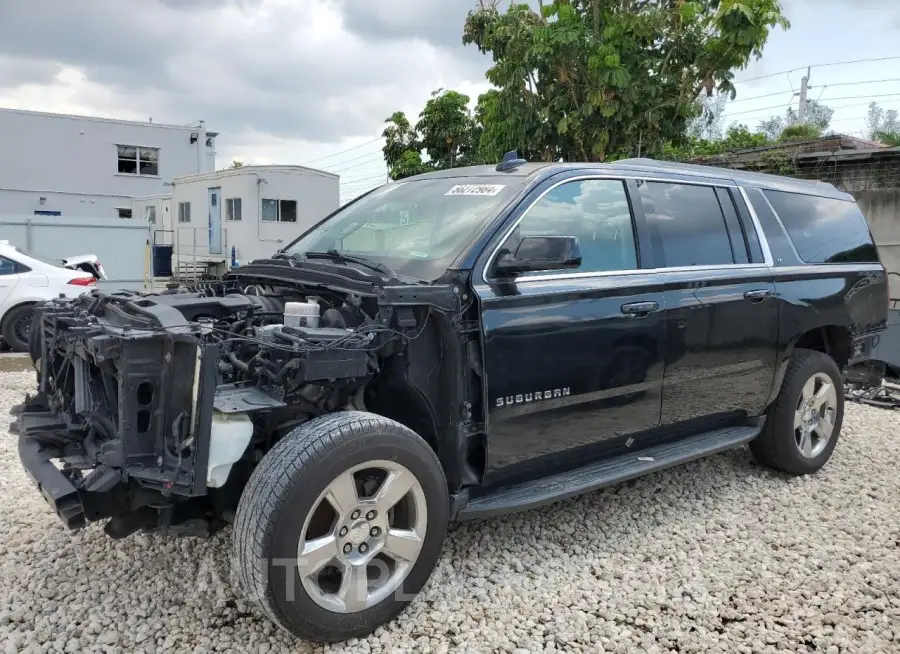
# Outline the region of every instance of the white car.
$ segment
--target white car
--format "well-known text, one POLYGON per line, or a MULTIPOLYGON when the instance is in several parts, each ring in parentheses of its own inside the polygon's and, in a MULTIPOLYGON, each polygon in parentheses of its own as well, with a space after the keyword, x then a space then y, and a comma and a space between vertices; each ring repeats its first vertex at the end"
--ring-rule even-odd
POLYGON ((107 279, 106 275, 95 255, 84 255, 58 260, 49 260, 21 251, 7 241, 0 241, 0 329, 3 339, 10 348, 17 351, 28 351, 33 304, 61 296, 75 297, 88 291, 96 284, 98 279, 107 279))

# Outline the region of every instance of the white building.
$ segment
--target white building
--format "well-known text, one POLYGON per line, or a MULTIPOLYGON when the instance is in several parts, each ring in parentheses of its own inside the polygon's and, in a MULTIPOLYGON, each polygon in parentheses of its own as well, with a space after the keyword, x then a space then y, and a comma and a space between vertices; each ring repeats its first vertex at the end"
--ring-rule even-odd
POLYGON ((202 121, 192 127, 5 109, 0 110, 0 214, 105 218, 110 217, 131 218, 132 198, 167 191, 166 183, 177 177, 215 170, 215 132, 207 131, 202 121))
POLYGON ((183 270, 187 264, 231 264, 232 247, 239 266, 253 259, 268 257, 339 207, 339 175, 300 166, 269 165, 265 166, 248 166, 174 178, 170 193, 135 198, 133 205, 134 215, 151 223, 151 240, 157 244, 174 246, 175 267, 183 270))

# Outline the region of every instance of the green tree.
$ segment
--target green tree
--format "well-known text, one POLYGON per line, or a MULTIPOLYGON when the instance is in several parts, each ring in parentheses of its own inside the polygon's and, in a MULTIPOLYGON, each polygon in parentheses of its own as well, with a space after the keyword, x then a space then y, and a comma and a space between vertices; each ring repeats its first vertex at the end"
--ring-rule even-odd
POLYGON ((886 110, 877 105, 877 103, 872 102, 869 106, 866 122, 868 129, 869 138, 879 141, 891 146, 896 146, 900 145, 900 120, 898 120, 898 111, 894 109, 886 110))
POLYGON ((725 94, 718 94, 711 96, 701 96, 698 100, 700 108, 700 114, 688 122, 686 133, 687 137, 701 138, 709 141, 722 139, 723 125, 725 118, 725 110, 729 95, 725 94))
POLYGON ((395 180, 426 172, 419 153, 422 147, 417 133, 408 120, 404 112, 398 111, 391 115, 385 122, 387 126, 382 133, 385 143, 383 150, 384 158, 391 178, 395 180), (418 164, 414 163, 417 157, 418 164))
POLYGON ((777 0, 544 0, 539 14, 524 4, 511 4, 505 13, 486 0, 466 18, 463 41, 494 57, 486 78, 497 88, 497 95, 484 100, 491 116, 479 141, 494 153, 516 149, 528 158, 601 160, 634 154, 639 146, 643 152, 660 152, 665 142, 683 140, 687 124, 701 112, 696 99, 700 94, 733 94, 733 70, 744 67, 752 57, 759 57, 772 27, 788 27, 777 0))
POLYGON ((236 169, 241 168, 244 166, 244 162, 239 160, 233 160, 229 168, 232 169, 236 169))
MULTIPOLYGON (((806 134, 808 138, 815 138, 826 132, 833 116, 834 110, 827 106, 814 100, 808 100, 805 125, 816 128, 813 137, 808 134, 813 134, 813 130, 793 130, 788 133, 806 134)), ((790 106, 783 116, 773 116, 759 123, 758 130, 773 140, 779 140, 783 132, 789 128, 793 128, 800 125, 798 111, 790 106)))
POLYGON ((779 135, 777 140, 780 142, 799 141, 816 139, 822 135, 821 129, 817 125, 810 123, 805 124, 794 124, 784 128, 779 135))
POLYGON ((419 121, 413 127, 403 112, 395 112, 386 122, 387 126, 383 132, 385 143, 382 151, 392 179, 400 179, 432 170, 483 163, 496 160, 485 156, 482 146, 485 121, 493 119, 493 112, 485 113, 482 98, 490 94, 483 95, 474 115, 469 109, 470 96, 451 90, 438 89, 432 93, 419 116, 419 121), (423 161, 422 151, 427 154, 427 159, 423 161))
POLYGON ((431 168, 423 162, 420 151, 415 150, 407 150, 402 153, 400 157, 388 171, 392 179, 397 180, 428 172, 431 168))
POLYGON ((667 159, 680 160, 685 160, 697 157, 713 156, 736 150, 755 148, 768 145, 772 142, 766 135, 758 132, 751 132, 746 125, 736 124, 729 127, 723 138, 715 139, 706 139, 694 137, 689 137, 687 141, 680 145, 669 144, 664 148, 663 157, 667 159))
POLYGON ((461 149, 472 147, 472 133, 474 122, 468 107, 470 97, 457 91, 438 89, 432 93, 420 116, 416 129, 421 136, 421 143, 428 155, 431 165, 436 168, 448 168, 460 165, 466 165, 464 160, 459 160, 461 149))

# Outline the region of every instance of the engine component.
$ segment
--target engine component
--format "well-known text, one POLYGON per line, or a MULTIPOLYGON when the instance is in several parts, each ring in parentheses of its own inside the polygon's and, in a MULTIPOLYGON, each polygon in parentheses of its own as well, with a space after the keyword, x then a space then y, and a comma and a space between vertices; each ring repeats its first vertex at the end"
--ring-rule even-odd
POLYGON ((296 327, 285 326, 284 331, 285 333, 294 335, 311 342, 316 343, 322 342, 327 343, 342 340, 346 340, 353 333, 346 329, 336 328, 296 327))
POLYGON ((347 321, 345 317, 339 309, 329 308, 323 312, 320 318, 320 327, 347 328, 347 321))
POLYGON ((319 323, 319 317, 320 307, 318 301, 314 298, 307 298, 306 302, 287 302, 284 307, 284 326, 293 327, 308 326, 317 327, 319 323))
POLYGON ((246 413, 227 414, 214 410, 211 421, 207 473, 207 486, 214 488, 222 487, 226 483, 233 464, 240 459, 250 442, 253 432, 253 423, 246 413))

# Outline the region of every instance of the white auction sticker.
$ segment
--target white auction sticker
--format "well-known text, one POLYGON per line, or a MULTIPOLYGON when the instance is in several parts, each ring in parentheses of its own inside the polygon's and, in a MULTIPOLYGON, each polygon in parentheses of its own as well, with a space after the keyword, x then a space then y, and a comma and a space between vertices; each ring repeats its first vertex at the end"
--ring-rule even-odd
POLYGON ((447 196, 461 195, 466 196, 496 196, 506 185, 488 184, 468 184, 464 185, 456 185, 444 194, 447 196))

